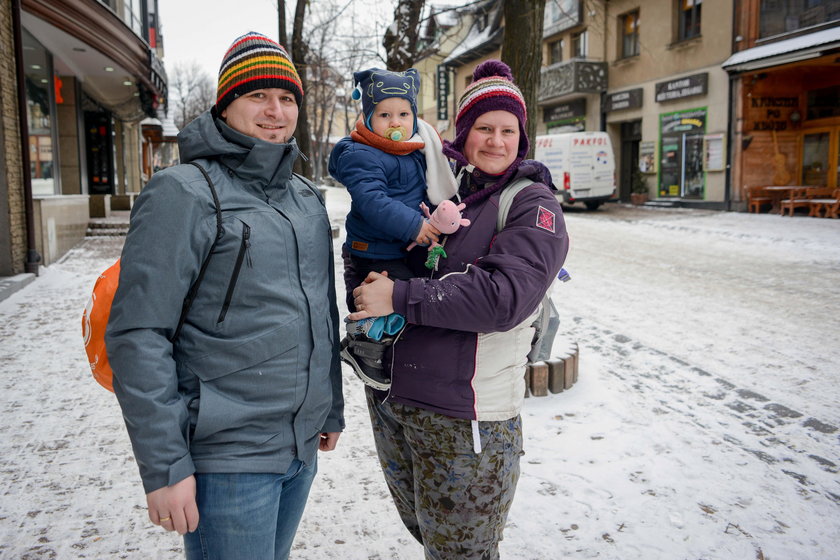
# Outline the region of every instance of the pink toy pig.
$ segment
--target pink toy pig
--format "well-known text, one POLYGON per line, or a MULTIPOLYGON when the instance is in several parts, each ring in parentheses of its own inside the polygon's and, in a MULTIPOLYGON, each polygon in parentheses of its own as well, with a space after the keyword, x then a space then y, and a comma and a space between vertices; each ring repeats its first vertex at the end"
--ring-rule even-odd
MULTIPOLYGON (((429 209, 425 204, 421 202, 420 207, 429 223, 439 230, 443 234, 450 234, 456 232, 461 226, 470 226, 470 220, 461 217, 461 211, 465 208, 465 204, 462 203, 456 206, 453 202, 446 200, 438 205, 434 212, 430 214, 429 209)), ((417 242, 413 242, 406 248, 409 250, 416 246, 417 242)), ((431 243, 432 248, 439 244, 431 243)))

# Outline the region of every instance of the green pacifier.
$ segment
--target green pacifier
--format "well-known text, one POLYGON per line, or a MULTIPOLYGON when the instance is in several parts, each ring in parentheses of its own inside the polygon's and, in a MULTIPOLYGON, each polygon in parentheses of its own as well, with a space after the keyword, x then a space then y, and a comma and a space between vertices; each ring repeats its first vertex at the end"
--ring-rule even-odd
POLYGON ((385 136, 391 140, 399 142, 405 140, 407 137, 407 130, 402 126, 397 127, 389 127, 385 132, 385 136))

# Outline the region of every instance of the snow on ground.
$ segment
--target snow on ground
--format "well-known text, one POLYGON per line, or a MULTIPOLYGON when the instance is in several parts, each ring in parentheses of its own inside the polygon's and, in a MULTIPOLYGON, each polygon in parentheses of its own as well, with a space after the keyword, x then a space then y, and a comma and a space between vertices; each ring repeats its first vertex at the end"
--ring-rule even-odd
MULTIPOLYGON (((610 205, 594 214, 572 210, 565 214, 573 245, 566 266, 573 280, 553 288, 563 320, 558 345, 574 339, 581 345, 579 383, 562 394, 527 399, 523 411, 526 445, 522 475, 502 546, 502 558, 528 560, 568 558, 730 560, 832 560, 840 538, 840 413, 839 408, 840 221, 690 210, 662 210, 610 205)), ((148 523, 142 490, 116 401, 91 380, 81 345, 80 317, 95 278, 119 254, 119 239, 88 239, 43 273, 34 283, 0 303, 0 558, 89 558, 168 559, 181 557, 181 540, 148 523)), ((421 560, 422 551, 400 524, 378 468, 360 383, 345 369, 346 429, 336 451, 320 455, 320 470, 292 552, 293 559, 421 560)), ((341 224, 348 205, 345 191, 330 188, 327 201, 334 221, 341 224)))

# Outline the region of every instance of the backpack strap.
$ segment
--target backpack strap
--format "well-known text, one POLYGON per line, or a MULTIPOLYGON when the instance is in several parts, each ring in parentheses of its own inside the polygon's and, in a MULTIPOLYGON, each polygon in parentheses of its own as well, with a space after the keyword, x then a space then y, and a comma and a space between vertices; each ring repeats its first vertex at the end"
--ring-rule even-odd
POLYGON ((188 311, 191 307, 217 244, 223 235, 224 231, 222 220, 222 213, 219 199, 213 183, 205 169, 194 160, 188 163, 194 165, 202 174, 207 182, 213 199, 216 215, 217 232, 210 249, 201 266, 198 276, 188 291, 182 305, 182 310, 177 327, 170 341, 174 343, 178 338, 185 322, 188 311))
POLYGON ((503 229, 506 223, 511 206, 516 195, 530 185, 534 184, 533 180, 526 178, 521 178, 509 185, 501 191, 499 201, 499 208, 497 218, 496 232, 499 232, 503 229))
MULTIPOLYGON (((550 358, 552 345, 559 324, 558 313, 547 291, 540 302, 540 311, 531 326, 535 329, 531 350, 527 356, 529 364, 550 358)), ((534 184, 533 180, 526 178, 521 178, 502 190, 500 194, 496 229, 499 233, 505 226, 511 206, 516 195, 528 186, 534 184)))

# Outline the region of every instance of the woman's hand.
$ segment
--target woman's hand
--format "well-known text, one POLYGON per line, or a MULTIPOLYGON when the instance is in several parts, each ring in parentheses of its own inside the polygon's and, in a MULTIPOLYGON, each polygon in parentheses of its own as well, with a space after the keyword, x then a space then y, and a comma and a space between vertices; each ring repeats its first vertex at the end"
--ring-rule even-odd
POLYGON ((386 316, 394 312, 392 299, 394 282, 387 277, 387 272, 380 273, 370 272, 362 284, 353 290, 354 304, 357 311, 348 315, 349 320, 356 321, 370 317, 386 316))

